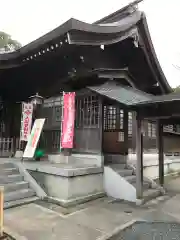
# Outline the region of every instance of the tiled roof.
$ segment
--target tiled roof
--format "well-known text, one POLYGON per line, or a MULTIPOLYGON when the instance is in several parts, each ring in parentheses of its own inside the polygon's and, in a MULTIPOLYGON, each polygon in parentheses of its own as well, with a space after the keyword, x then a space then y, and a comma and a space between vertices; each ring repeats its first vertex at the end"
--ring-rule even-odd
POLYGON ((120 85, 112 80, 101 85, 95 86, 93 86, 87 87, 91 90, 99 94, 114 100, 125 105, 130 106, 136 105, 140 103, 152 101, 153 97, 152 95, 145 93, 137 89, 120 85))
POLYGON ((171 94, 167 94, 158 96, 152 96, 154 97, 150 100, 149 100, 138 104, 148 105, 149 104, 158 103, 162 103, 171 102, 180 101, 180 93, 169 93, 171 94))

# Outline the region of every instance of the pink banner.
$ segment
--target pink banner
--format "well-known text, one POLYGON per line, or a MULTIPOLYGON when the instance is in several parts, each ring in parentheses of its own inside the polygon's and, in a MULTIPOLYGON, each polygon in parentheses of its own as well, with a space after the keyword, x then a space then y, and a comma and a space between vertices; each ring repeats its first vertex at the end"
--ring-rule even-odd
POLYGON ((75 94, 73 91, 72 93, 68 93, 64 94, 63 99, 63 118, 62 127, 61 144, 61 148, 73 148, 74 129, 75 111, 75 94))

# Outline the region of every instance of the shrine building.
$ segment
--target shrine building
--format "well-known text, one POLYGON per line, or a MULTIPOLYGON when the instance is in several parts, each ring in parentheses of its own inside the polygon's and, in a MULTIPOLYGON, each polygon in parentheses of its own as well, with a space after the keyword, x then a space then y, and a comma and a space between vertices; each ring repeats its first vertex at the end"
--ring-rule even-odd
POLYGON ((45 150, 45 160, 48 164, 46 170, 42 170, 41 162, 23 162, 31 174, 42 187, 50 199, 59 199, 60 203, 66 205, 70 204, 74 201, 93 198, 107 194, 113 197, 135 202, 139 199, 145 198, 147 192, 151 195, 163 194, 164 180, 164 159, 170 155, 179 155, 180 149, 180 96, 172 91, 161 68, 154 49, 147 23, 145 13, 139 10, 136 1, 92 24, 86 23, 72 18, 52 31, 14 52, 4 54, 0 54, 0 92, 3 108, 1 112, 1 119, 5 125, 5 130, 1 132, 2 137, 19 137, 20 119, 21 112, 20 103, 24 101, 29 101, 29 97, 38 93, 43 99, 42 104, 37 106, 35 118, 46 118, 39 145, 45 150), (75 92, 75 120, 73 149, 60 149, 62 123, 63 93, 75 92), (63 178, 67 178, 67 187, 72 194, 66 195, 60 186, 54 191, 56 183, 48 178, 48 174, 55 175, 52 168, 53 164, 60 164, 63 174, 58 173, 59 181, 63 185, 63 178), (156 169, 159 182, 155 184, 153 177, 143 175, 143 166, 153 159, 158 163, 156 169), (79 187, 76 177, 71 176, 78 176, 85 184, 79 187), (69 171, 65 165, 74 169, 73 175, 69 171), (43 177, 46 181, 47 185, 41 181, 43 177), (72 181, 75 187, 77 191, 73 190, 72 181))

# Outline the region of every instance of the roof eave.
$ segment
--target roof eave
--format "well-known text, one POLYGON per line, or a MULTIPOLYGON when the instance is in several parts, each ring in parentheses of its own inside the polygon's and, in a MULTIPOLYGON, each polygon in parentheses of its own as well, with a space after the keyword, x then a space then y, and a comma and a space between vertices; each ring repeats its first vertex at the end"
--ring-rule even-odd
MULTIPOLYGON (((138 24, 139 25, 139 29, 141 36, 142 36, 146 46, 144 46, 148 49, 150 49, 150 51, 148 51, 148 55, 147 57, 150 59, 152 66, 154 72, 155 70, 155 74, 158 81, 162 88, 163 94, 167 94, 172 92, 173 91, 168 82, 161 67, 155 51, 150 34, 148 26, 146 17, 144 12, 142 12, 141 22, 140 20, 138 24)), ((145 53, 146 54, 147 56, 147 53, 145 53)))
MULTIPOLYGON (((148 50, 148 54, 152 56, 150 56, 152 63, 153 61, 153 66, 150 66, 153 68, 154 65, 157 69, 155 73, 156 76, 155 76, 161 87, 162 94, 172 93, 172 89, 169 84, 164 74, 157 57, 151 38, 145 14, 144 12, 141 12, 141 19, 138 23, 137 26, 139 29, 139 33, 145 38, 145 41, 148 46, 149 50, 150 48, 150 53, 148 50), (141 26, 141 30, 139 27, 141 26)), ((113 19, 121 18, 123 14, 129 15, 131 11, 131 8, 137 5, 141 0, 139 1, 135 1, 131 3, 123 8, 95 22, 96 24, 109 23, 113 21, 113 19)), ((148 56, 147 56, 148 58, 150 57, 148 56)))

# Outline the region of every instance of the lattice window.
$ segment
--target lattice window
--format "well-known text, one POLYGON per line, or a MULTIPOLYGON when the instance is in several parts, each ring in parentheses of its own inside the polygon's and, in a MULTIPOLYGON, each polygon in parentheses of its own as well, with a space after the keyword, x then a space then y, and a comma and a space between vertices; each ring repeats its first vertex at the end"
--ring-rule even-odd
POLYGON ((124 132, 119 132, 118 137, 118 141, 120 142, 124 142, 124 132))
POLYGON ((61 118, 63 103, 63 97, 61 96, 57 96, 59 97, 53 97, 45 100, 42 106, 41 105, 40 113, 40 117, 42 117, 46 119, 45 123, 45 127, 47 125, 60 124, 57 122, 61 122, 61 118))
POLYGON ((151 138, 156 138, 156 124, 152 123, 149 123, 148 121, 148 137, 151 138))
POLYGON ((156 138, 156 124, 152 124, 152 138, 156 138))
POLYGON ((163 130, 167 132, 173 132, 173 125, 168 125, 164 126, 163 130))
POLYGON ((131 136, 132 136, 132 112, 128 112, 128 135, 131 136))
POLYGON ((61 107, 60 106, 56 106, 55 109, 54 113, 54 117, 56 122, 60 122, 61 120, 61 107))
POLYGON ((98 96, 93 96, 87 96, 76 100, 76 127, 88 127, 99 126, 100 109, 100 105, 98 96))
POLYGON ((107 130, 123 130, 124 124, 124 112, 123 110, 118 108, 115 106, 105 106, 104 109, 104 129, 107 130))
POLYGON ((116 108, 112 106, 108 106, 107 108, 106 117, 107 122, 105 123, 107 124, 106 127, 108 129, 116 129, 116 108))
POLYGON ((120 129, 123 129, 124 125, 124 111, 122 110, 120 110, 120 129))
POLYGON ((180 130, 180 125, 176 125, 176 130, 179 134, 180 130))

